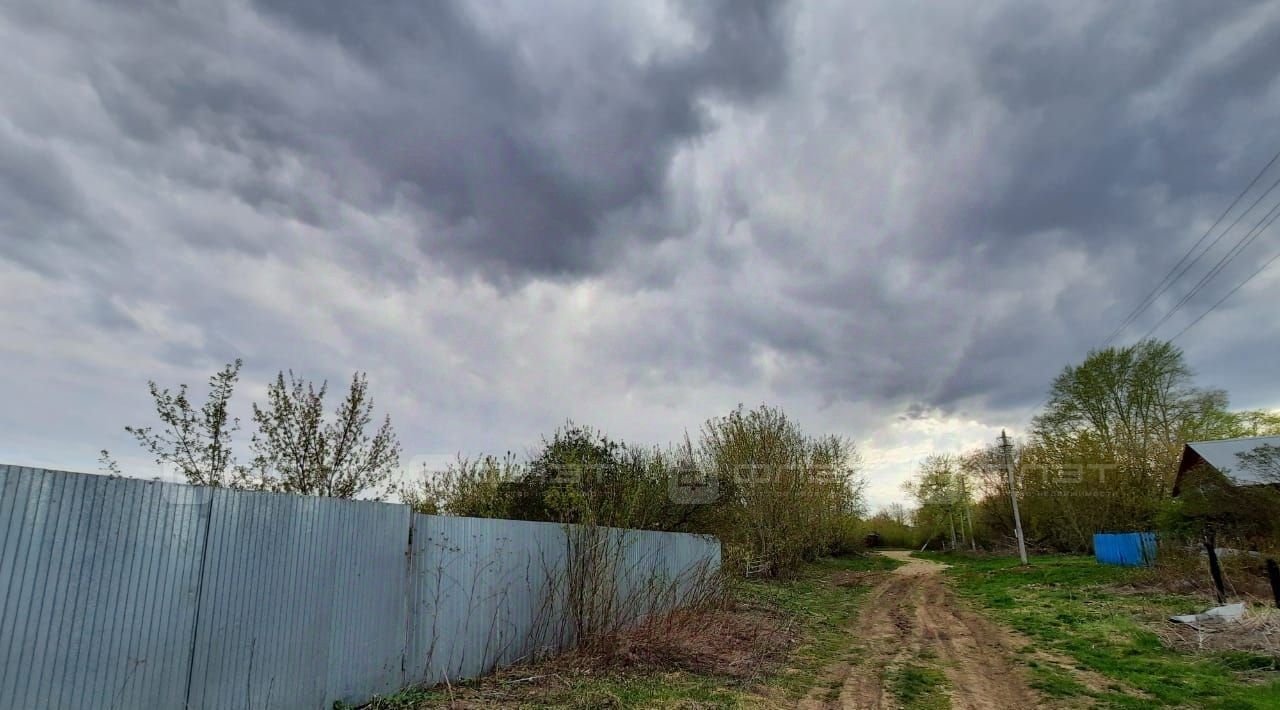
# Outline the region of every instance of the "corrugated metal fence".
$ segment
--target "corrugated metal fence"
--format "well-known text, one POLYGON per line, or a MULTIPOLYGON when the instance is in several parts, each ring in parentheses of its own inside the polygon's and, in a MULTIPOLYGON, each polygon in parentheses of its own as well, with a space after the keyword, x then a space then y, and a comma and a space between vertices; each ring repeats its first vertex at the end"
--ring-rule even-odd
POLYGON ((1132 533, 1099 533, 1094 535, 1095 556, 1098 563, 1128 566, 1145 566, 1153 563, 1156 556, 1156 538, 1153 532, 1134 532, 1132 533))
MULTIPOLYGON (((353 704, 410 684, 462 679, 567 646, 574 638, 572 585, 565 584, 570 564, 582 564, 573 537, 584 532, 556 524, 416 515, 405 506, 221 489, 0 465, 0 708, 242 708, 246 710, 331 707, 335 700, 353 704)), ((720 545, 714 538, 652 531, 606 530, 591 545, 612 551, 613 564, 595 583, 632 616, 679 605, 720 561, 720 545)))

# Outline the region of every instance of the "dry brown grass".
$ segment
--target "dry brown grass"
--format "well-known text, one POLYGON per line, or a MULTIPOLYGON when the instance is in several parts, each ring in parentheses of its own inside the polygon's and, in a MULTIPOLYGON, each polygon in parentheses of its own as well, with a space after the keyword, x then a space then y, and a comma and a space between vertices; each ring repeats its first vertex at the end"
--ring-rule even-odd
MULTIPOLYGON (((402 708, 488 708, 564 706, 597 708, 624 707, 624 703, 608 696, 608 692, 594 686, 592 679, 631 677, 674 678, 683 674, 720 678, 726 684, 745 688, 779 668, 791 648, 800 640, 794 618, 776 609, 759 604, 733 601, 699 609, 673 612, 593 642, 590 646, 539 662, 500 670, 492 675, 460 685, 436 689, 412 704, 381 704, 373 707, 402 708)), ((699 707, 695 701, 680 707, 699 707)))
POLYGON ((619 634, 590 653, 579 657, 593 667, 625 671, 652 671, 679 670, 736 679, 755 678, 772 671, 797 639, 793 621, 781 612, 760 605, 735 602, 716 609, 676 612, 619 634))
MULTIPOLYGON (((1246 651, 1280 658, 1280 609, 1275 609, 1273 597, 1265 570, 1265 558, 1244 552, 1219 555, 1229 602, 1241 601, 1246 603, 1246 617, 1238 622, 1190 625, 1171 622, 1164 618, 1153 619, 1150 626, 1166 647, 1182 651, 1246 651)), ((1116 591, 1128 594, 1145 594, 1156 593, 1193 596, 1202 599, 1205 608, 1217 605, 1206 556, 1198 548, 1161 546, 1157 566, 1139 573, 1131 584, 1115 586, 1116 591)))
MULTIPOLYGON (((1136 591, 1200 596, 1211 602, 1215 595, 1206 557, 1200 548, 1161 546, 1155 567, 1139 573, 1129 587, 1136 591)), ((1242 552, 1234 554, 1222 554, 1219 559, 1228 598, 1260 603, 1274 600, 1266 574, 1264 557, 1242 552)))
POLYGON ((1170 623, 1154 630, 1167 647, 1187 651, 1245 651, 1272 656, 1280 660, 1280 609, 1253 606, 1246 609, 1245 617, 1241 621, 1193 625, 1170 623))

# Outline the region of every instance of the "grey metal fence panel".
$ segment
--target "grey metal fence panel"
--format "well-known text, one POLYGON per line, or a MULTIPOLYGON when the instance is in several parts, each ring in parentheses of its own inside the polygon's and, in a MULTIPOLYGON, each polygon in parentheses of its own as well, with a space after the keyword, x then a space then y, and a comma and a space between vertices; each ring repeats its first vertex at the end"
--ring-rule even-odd
POLYGON ((257 492, 218 490, 141 480, 0 466, 0 708, 328 708, 336 701, 358 703, 410 683, 454 681, 562 649, 574 642, 575 630, 566 589, 569 564, 581 564, 583 550, 605 551, 589 566, 592 592, 604 591, 637 616, 681 604, 707 569, 719 566, 720 548, 715 538, 632 530, 588 530, 549 523, 413 515, 406 506, 257 492))
POLYGON ((576 629, 566 592, 570 563, 587 570, 589 594, 604 595, 622 617, 634 621, 648 614, 664 612, 684 603, 719 565, 720 543, 712 537, 637 530, 589 529, 549 523, 414 515, 413 520, 412 614, 415 626, 408 653, 408 680, 432 684, 476 676, 503 666, 544 655, 573 645, 576 629))
POLYGON ((410 623, 408 602, 409 562, 407 549, 411 512, 407 506, 363 503, 338 502, 344 506, 335 577, 334 613, 330 636, 327 708, 337 701, 353 704, 366 701, 374 695, 390 693, 405 685, 404 660, 410 623))
POLYGON ((196 607, 199 561, 209 514, 210 490, 148 481, 0 466, 0 708, 181 708, 184 702, 196 607))
POLYGON ((409 524, 407 507, 272 493, 216 491, 196 631, 189 707, 253 709, 330 707, 335 699, 354 702, 394 690, 404 684, 401 669, 408 621, 405 600, 407 567, 404 554, 409 524))
POLYGON ((663 611, 664 601, 660 596, 665 587, 665 551, 660 540, 655 539, 654 534, 646 531, 617 529, 609 531, 602 543, 610 546, 604 551, 608 565, 607 573, 612 574, 615 581, 616 603, 620 621, 633 622, 648 614, 663 611))
POLYGON ((692 601, 691 595, 705 591, 704 583, 720 569, 722 549, 719 540, 713 536, 689 534, 665 534, 665 540, 669 548, 667 556, 667 575, 673 581, 674 605, 682 605, 692 601))
POLYGON ((560 648, 566 641, 562 597, 557 586, 564 570, 565 542, 563 527, 551 523, 414 515, 413 520, 413 598, 411 602, 415 630, 407 663, 410 681, 436 683, 470 677, 560 648))
POLYGON ((190 706, 194 708, 268 708, 292 702, 294 707, 317 708, 323 703, 325 674, 317 669, 327 669, 328 634, 331 606, 323 593, 334 572, 333 560, 312 539, 321 516, 317 509, 320 500, 262 493, 236 493, 216 491, 205 566, 191 680, 190 706))
POLYGON ((634 621, 648 615, 666 612, 693 600, 692 595, 703 591, 711 573, 719 569, 720 544, 714 537, 668 532, 614 529, 609 531, 608 542, 617 597, 616 602, 625 620, 634 621))

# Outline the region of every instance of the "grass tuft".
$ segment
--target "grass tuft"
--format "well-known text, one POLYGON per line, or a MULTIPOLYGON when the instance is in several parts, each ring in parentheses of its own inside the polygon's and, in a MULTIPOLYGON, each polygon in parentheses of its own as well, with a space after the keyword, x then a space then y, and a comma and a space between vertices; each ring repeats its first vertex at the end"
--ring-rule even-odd
POLYGON ((947 691, 949 684, 944 674, 936 668, 926 665, 913 662, 908 662, 890 671, 888 677, 890 691, 903 710, 944 710, 950 707, 947 691))

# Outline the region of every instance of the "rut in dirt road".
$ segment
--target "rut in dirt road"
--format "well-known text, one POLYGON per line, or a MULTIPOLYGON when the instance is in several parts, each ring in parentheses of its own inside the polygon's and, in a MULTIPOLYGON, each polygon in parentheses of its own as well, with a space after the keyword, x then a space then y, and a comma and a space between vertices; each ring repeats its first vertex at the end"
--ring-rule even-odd
POLYGON ((938 573, 944 566, 934 562, 911 558, 907 552, 885 552, 889 556, 904 562, 903 566, 884 576, 870 591, 853 632, 866 650, 838 673, 842 681, 836 698, 814 693, 802 703, 801 708, 894 708, 896 704, 889 688, 891 674, 909 664, 924 663, 947 677, 945 692, 953 709, 995 710, 1036 707, 1040 698, 1029 686, 1023 669, 1010 659, 1014 642, 1007 631, 959 604, 938 573))

